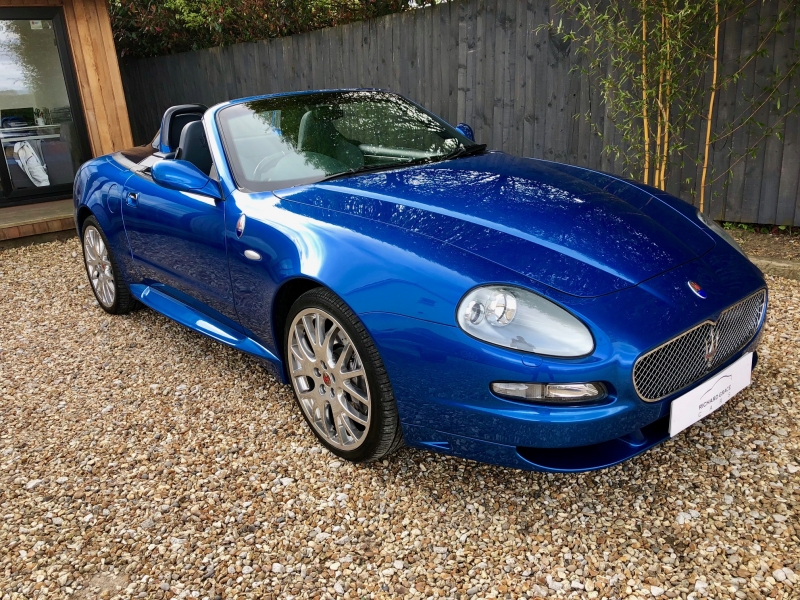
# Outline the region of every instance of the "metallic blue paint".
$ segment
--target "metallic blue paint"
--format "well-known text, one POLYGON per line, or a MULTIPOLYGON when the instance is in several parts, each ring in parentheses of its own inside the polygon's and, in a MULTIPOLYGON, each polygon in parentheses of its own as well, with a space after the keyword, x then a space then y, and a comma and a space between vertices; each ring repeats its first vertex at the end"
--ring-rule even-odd
POLYGON ((133 174, 126 181, 123 194, 128 198, 135 195, 135 201, 122 203, 122 212, 131 252, 139 272, 139 282, 149 285, 161 285, 167 294, 183 293, 193 300, 183 299, 197 309, 223 315, 233 322, 237 320, 230 280, 225 240, 225 202, 211 197, 164 188, 143 174, 133 174))
POLYGON ((473 130, 469 124, 461 122, 455 127, 471 141, 475 141, 474 134, 473 130))
MULTIPOLYGON (((216 125, 216 113, 232 102, 212 107, 202 118, 224 200, 162 186, 115 154, 96 159, 81 167, 75 182, 76 220, 87 209, 98 218, 131 290, 142 302, 197 331, 262 359, 285 382, 282 360, 283 323, 276 322, 274 301, 284 285, 299 278, 330 288, 357 313, 377 345, 394 390, 407 445, 523 469, 574 471, 605 467, 636 455, 666 439, 671 396, 657 403, 642 402, 633 389, 631 370, 638 356, 707 319, 715 319, 724 308, 766 286, 761 271, 697 219, 693 207, 656 189, 588 169, 493 153, 434 164, 353 176, 274 192, 247 193, 235 187, 216 125), (455 307, 469 288, 488 283, 522 286, 544 296, 575 314, 589 327, 596 342, 595 352, 581 359, 553 359, 491 346, 467 335, 455 323, 455 307), (610 393, 602 402, 581 406, 548 406, 515 402, 491 394, 492 381, 560 382, 601 381, 610 393), (687 281, 696 281, 708 296, 702 300, 688 288, 687 281), (237 236, 236 223, 246 214, 245 229, 237 236), (261 254, 261 261, 248 260, 246 249, 261 254)), ((721 368, 757 347, 759 336, 721 368)), ((165 162, 154 165, 153 172, 181 170, 165 162)))
POLYGON ((134 296, 145 305, 171 318, 181 324, 219 342, 261 359, 266 362, 273 374, 278 375, 280 368, 280 361, 272 352, 225 321, 216 319, 171 295, 167 294, 155 287, 138 284, 131 284, 130 289, 134 296))
POLYGON ((154 182, 162 186, 172 190, 196 193, 221 200, 220 192, 218 184, 191 163, 183 160, 164 160, 152 166, 151 175, 154 182))

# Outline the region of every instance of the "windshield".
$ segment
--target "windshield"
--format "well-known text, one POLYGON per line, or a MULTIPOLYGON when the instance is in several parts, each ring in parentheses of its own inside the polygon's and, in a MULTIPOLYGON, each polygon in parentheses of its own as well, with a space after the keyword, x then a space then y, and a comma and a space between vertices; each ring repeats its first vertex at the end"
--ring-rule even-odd
POLYGON ((444 158, 461 148, 475 146, 473 142, 447 123, 395 94, 375 91, 349 91, 291 95, 257 100, 224 108, 218 113, 218 122, 229 161, 239 187, 251 191, 267 191, 316 182, 340 174, 427 162, 444 158))

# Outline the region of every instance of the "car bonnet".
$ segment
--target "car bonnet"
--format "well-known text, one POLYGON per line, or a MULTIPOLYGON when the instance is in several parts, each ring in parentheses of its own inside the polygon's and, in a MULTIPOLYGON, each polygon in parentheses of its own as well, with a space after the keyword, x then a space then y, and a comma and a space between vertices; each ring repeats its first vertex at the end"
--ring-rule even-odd
POLYGON ((714 241, 697 224, 648 192, 608 175, 540 160, 515 158, 498 152, 480 156, 347 177, 274 193, 284 198, 380 221, 434 238, 501 265, 564 293, 584 297, 598 296, 627 288, 699 257, 714 247, 714 241))

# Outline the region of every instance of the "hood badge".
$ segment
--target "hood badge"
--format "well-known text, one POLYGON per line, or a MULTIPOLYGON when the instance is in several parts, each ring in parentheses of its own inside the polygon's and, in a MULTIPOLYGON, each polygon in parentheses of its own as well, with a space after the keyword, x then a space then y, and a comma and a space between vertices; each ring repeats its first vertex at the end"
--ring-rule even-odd
POLYGON ((698 284, 691 280, 687 282, 689 287, 695 295, 702 299, 706 299, 707 295, 706 291, 698 284))
POLYGON ((236 234, 238 238, 241 238, 243 234, 246 222, 246 218, 245 214, 241 214, 236 224, 236 234))
POLYGON ((704 356, 706 364, 706 368, 710 370, 718 353, 719 349, 720 333, 714 328, 709 331, 708 336, 705 342, 705 354, 704 356))

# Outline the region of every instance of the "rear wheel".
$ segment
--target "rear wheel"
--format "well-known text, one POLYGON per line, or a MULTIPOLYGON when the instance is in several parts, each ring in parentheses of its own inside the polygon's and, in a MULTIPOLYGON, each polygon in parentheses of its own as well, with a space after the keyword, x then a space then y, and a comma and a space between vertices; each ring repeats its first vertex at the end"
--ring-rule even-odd
POLYGON ((396 405, 386 371, 375 346, 363 325, 349 307, 330 291, 323 288, 316 288, 302 295, 291 308, 284 343, 287 370, 303 415, 318 439, 334 454, 350 461, 363 462, 378 460, 402 446, 402 436, 396 405))
POLYGON ((85 267, 92 289, 99 304, 105 311, 111 314, 124 314, 130 312, 136 305, 136 301, 130 293, 127 283, 121 278, 117 264, 109 246, 107 239, 95 217, 91 216, 84 221, 82 232, 82 243, 85 267))

